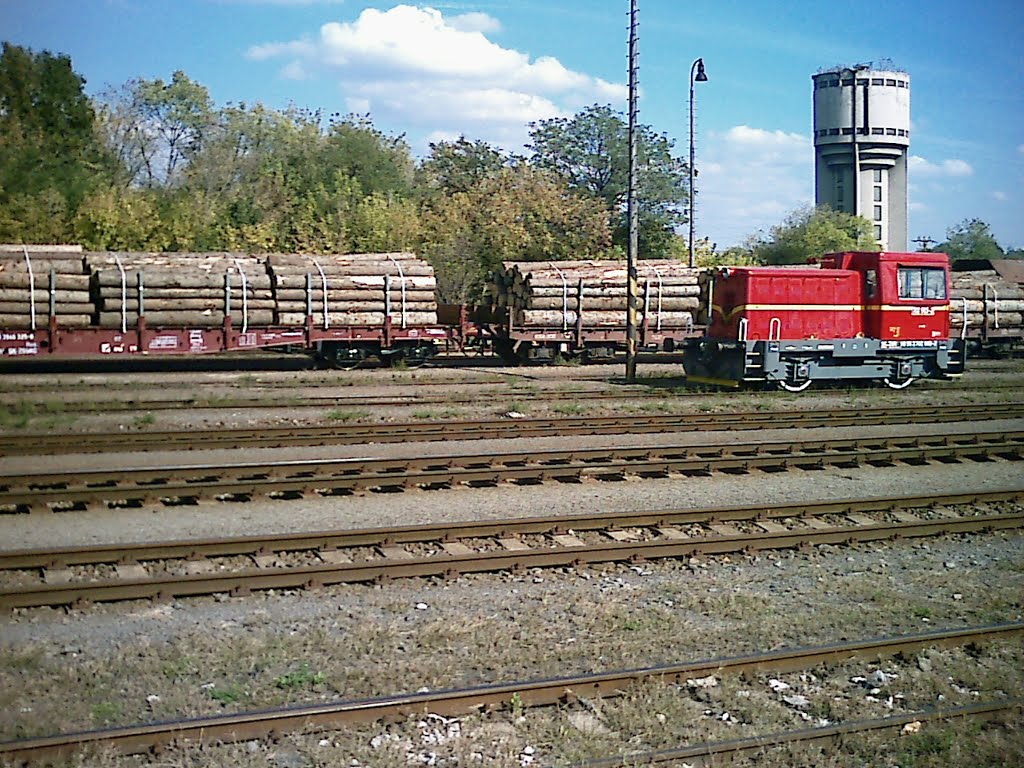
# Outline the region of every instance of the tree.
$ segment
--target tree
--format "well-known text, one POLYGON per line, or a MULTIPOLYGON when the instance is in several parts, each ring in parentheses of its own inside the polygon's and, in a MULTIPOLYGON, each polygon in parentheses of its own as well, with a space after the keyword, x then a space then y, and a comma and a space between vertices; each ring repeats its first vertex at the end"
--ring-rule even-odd
POLYGON ((129 81, 119 90, 106 93, 99 115, 108 148, 119 161, 120 176, 130 184, 151 187, 176 184, 185 165, 198 154, 214 121, 213 103, 206 88, 179 70, 173 73, 170 84, 160 79, 129 81))
POLYGON ((506 260, 553 260, 602 256, 611 245, 606 209, 598 200, 568 190, 564 181, 553 174, 518 162, 484 177, 464 191, 435 195, 424 202, 421 214, 423 229, 422 252, 435 268, 441 301, 452 303, 471 303, 480 299, 486 274, 506 260))
MULTIPOLYGON (((604 202, 612 223, 614 242, 624 247, 628 242, 627 202, 629 167, 628 124, 610 106, 592 105, 571 118, 555 118, 531 124, 532 164, 561 175, 573 189, 587 192, 604 202)), ((683 160, 672 156, 673 142, 664 135, 658 135, 649 126, 639 125, 637 132, 637 193, 640 251, 643 256, 653 258, 664 257, 668 252, 675 227, 686 222, 685 211, 688 194, 688 167, 683 160)))
POLYGON ((966 219, 959 224, 947 230, 947 241, 936 247, 936 251, 948 253, 951 262, 968 259, 998 259, 1005 258, 1005 251, 997 242, 991 232, 989 225, 980 219, 966 219))
POLYGON ((70 237, 70 218, 82 200, 96 184, 102 153, 94 132, 95 111, 84 91, 85 80, 73 71, 70 58, 45 51, 39 53, 5 42, 0 57, 0 211, 0 240, 57 241, 70 237))
POLYGON ((744 247, 756 261, 766 264, 795 264, 804 263, 810 258, 831 252, 854 251, 877 251, 879 247, 873 237, 872 224, 867 219, 847 213, 833 210, 827 206, 813 207, 808 206, 796 210, 789 214, 781 224, 773 226, 767 236, 762 233, 749 237, 744 247))
POLYGON ((430 156, 423 161, 417 170, 417 182, 422 194, 434 192, 452 193, 467 192, 476 184, 499 173, 506 163, 506 159, 501 152, 482 141, 469 141, 464 137, 460 137, 456 142, 430 143, 430 156))

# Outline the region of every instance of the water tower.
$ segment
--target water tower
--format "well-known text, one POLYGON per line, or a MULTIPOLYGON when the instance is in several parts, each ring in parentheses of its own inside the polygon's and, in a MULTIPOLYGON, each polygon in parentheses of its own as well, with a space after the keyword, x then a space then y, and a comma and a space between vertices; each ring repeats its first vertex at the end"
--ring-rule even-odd
POLYGON ((872 222, 875 238, 883 250, 904 251, 907 246, 907 163, 910 138, 910 86, 908 73, 887 69, 873 69, 866 64, 832 69, 813 75, 813 97, 815 164, 815 201, 817 205, 827 204, 834 209, 862 216, 872 222))

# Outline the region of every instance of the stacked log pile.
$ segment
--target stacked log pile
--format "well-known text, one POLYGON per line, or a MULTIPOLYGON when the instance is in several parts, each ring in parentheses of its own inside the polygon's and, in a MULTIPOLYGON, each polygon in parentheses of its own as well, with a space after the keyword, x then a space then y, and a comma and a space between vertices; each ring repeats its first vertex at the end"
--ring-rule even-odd
POLYGON ((994 269, 953 272, 950 309, 951 333, 960 334, 966 316, 968 335, 984 326, 991 330, 996 329, 1019 336, 1024 334, 1024 286, 1003 276, 994 269))
POLYGON ((320 327, 382 325, 388 316, 394 326, 437 324, 436 282, 432 266, 410 252, 311 256, 303 254, 272 254, 267 257, 268 270, 276 296, 279 323, 283 325, 303 325, 307 318, 307 310, 311 309, 314 323, 320 327))
MULTIPOLYGON (((584 260, 557 262, 504 262, 502 270, 492 274, 488 287, 491 304, 500 309, 508 308, 514 325, 524 327, 574 327, 578 320, 583 328, 625 325, 627 302, 627 268, 623 261, 584 260)), ((691 328, 698 303, 698 271, 676 261, 649 260, 637 262, 638 323, 647 320, 649 327, 668 328, 691 328)))
POLYGON ((0 328, 30 330, 47 326, 51 308, 51 287, 54 316, 61 327, 84 327, 90 324, 94 310, 89 291, 89 277, 84 268, 81 246, 57 245, 0 245, 0 328))
POLYGON ((259 257, 235 253, 153 253, 91 252, 86 254, 86 262, 92 277, 93 298, 97 305, 99 326, 106 328, 137 325, 139 313, 139 275, 143 286, 143 308, 147 324, 155 326, 218 327, 222 325, 228 308, 234 325, 271 325, 274 321, 274 299, 265 265, 259 257), (225 280, 231 287, 226 297, 225 280))

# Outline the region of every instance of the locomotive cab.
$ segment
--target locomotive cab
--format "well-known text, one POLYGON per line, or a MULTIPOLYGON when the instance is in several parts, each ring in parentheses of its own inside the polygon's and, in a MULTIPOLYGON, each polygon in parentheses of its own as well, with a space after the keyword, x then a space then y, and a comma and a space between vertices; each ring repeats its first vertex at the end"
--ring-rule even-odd
POLYGON ((683 362, 690 380, 724 384, 762 381, 792 391, 803 391, 814 381, 868 379, 880 381, 893 388, 903 388, 919 377, 945 377, 963 372, 965 342, 949 336, 949 259, 944 253, 846 252, 822 256, 819 267, 746 267, 718 269, 712 274, 707 295, 708 328, 704 337, 687 344, 683 362))

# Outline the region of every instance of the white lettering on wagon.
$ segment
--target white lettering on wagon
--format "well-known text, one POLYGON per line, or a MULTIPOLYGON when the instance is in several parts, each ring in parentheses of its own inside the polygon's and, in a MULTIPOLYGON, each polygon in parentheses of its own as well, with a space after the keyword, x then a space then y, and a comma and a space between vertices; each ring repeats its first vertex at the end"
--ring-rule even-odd
POLYGON ((908 340, 904 341, 881 341, 881 348, 886 349, 896 349, 901 348, 906 349, 929 348, 933 348, 938 345, 938 341, 932 340, 908 340))
POLYGON ((159 350, 178 349, 178 337, 173 335, 159 335, 149 340, 148 349, 153 350, 159 350))

